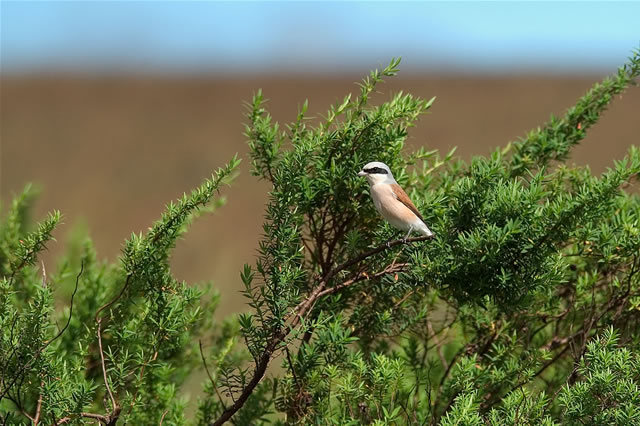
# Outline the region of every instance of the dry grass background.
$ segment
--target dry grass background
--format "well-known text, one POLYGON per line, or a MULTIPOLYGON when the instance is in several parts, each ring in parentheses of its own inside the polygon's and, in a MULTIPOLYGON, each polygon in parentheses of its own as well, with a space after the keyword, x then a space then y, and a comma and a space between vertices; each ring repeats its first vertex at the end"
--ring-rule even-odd
MULTIPOLYGON (((64 246, 65 235, 80 221, 85 221, 101 257, 115 261, 125 239, 133 232, 144 231, 160 215, 166 203, 194 187, 237 152, 244 158, 241 175, 230 189, 225 189, 229 204, 217 212, 199 219, 175 250, 173 261, 176 277, 190 281, 212 280, 223 295, 219 316, 243 309, 238 273, 245 262, 254 263, 268 186, 251 176, 243 133, 244 105, 258 87, 271 99, 268 105, 275 119, 283 123, 294 119, 298 107, 308 97, 311 114, 317 116, 349 92, 357 92, 358 75, 337 77, 273 76, 236 78, 143 76, 2 76, 1 80, 1 156, 0 186, 3 205, 28 182, 40 184, 44 190, 37 204, 34 217, 39 218, 52 208, 63 211, 66 224, 55 233, 59 242, 51 245, 46 261, 51 263, 64 246)), ((381 86, 380 100, 389 99, 390 93, 402 90, 424 97, 438 96, 433 108, 410 133, 409 148, 420 146, 448 150, 456 145, 463 158, 489 151, 521 136, 572 105, 601 76, 569 77, 511 77, 435 76, 401 75, 381 86)), ((618 100, 575 152, 571 160, 600 171, 624 154, 640 133, 640 89, 632 89, 618 100)))

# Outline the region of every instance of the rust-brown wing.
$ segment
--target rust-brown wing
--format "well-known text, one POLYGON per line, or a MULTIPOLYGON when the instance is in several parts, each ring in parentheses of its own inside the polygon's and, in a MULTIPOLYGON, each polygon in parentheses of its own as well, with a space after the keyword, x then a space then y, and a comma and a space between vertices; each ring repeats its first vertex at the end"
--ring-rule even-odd
POLYGON ((416 207, 410 199, 406 193, 399 185, 394 183, 390 185, 396 198, 414 213, 420 220, 424 222, 424 220, 416 207))

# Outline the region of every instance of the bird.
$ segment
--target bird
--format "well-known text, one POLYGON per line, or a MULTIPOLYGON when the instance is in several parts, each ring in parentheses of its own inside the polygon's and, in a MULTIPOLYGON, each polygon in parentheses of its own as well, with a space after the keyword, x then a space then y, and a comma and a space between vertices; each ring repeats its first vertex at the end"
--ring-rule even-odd
POLYGON ((425 223, 420 213, 406 193, 399 185, 394 178, 389 167, 383 163, 378 161, 367 163, 357 175, 361 177, 366 177, 370 187, 370 195, 377 210, 390 224, 396 228, 408 232, 403 240, 405 243, 411 232, 416 231, 425 236, 432 237, 433 233, 425 223))

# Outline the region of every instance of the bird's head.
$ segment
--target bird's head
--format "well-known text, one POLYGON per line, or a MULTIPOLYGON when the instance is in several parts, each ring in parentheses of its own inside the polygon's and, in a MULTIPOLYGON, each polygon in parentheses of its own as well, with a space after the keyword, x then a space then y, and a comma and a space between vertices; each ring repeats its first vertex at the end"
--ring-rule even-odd
POLYGON ((394 180, 393 176, 388 166, 381 162, 371 162, 366 164, 358 174, 358 176, 362 176, 366 177, 370 185, 386 182, 392 183, 394 180))

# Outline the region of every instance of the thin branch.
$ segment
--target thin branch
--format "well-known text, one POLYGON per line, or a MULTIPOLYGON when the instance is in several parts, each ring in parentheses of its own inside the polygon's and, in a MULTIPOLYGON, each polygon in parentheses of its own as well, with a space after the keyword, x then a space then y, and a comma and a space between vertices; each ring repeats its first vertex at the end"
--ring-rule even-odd
MULTIPOLYGON (((33 421, 34 426, 37 426, 40 419, 42 405, 43 395, 41 390, 37 403, 36 412, 34 418, 32 419, 33 421)), ((43 383, 41 383, 42 387, 43 383)))
MULTIPOLYGON (((83 412, 81 414, 80 412, 80 417, 88 418, 97 420, 101 422, 102 423, 108 424, 110 420, 108 416, 93 413, 83 412)), ((59 425, 60 425, 68 423, 72 421, 74 417, 68 416, 59 420, 54 424, 59 425)))
POLYGON ((293 377, 297 387, 298 387, 299 391, 303 391, 298 380, 293 363, 291 359, 290 352, 288 348, 289 347, 285 347, 285 351, 287 358, 292 374, 293 377))
POLYGON ((205 357, 203 351, 202 343, 200 339, 199 341, 199 345, 200 353, 204 368, 213 388, 215 391, 217 395, 223 410, 226 410, 226 408, 222 397, 218 390, 217 385, 211 374, 207 365, 205 357))
POLYGON ((442 343, 439 339, 433 328, 431 323, 427 317, 426 322, 429 332, 431 333, 436 345, 436 350, 442 364, 444 371, 448 371, 449 367, 445 357, 442 350, 442 343))
POLYGON ((101 361, 101 365, 103 373, 104 382, 112 404, 112 413, 110 417, 115 417, 119 416, 120 408, 116 401, 109 384, 109 382, 106 370, 105 359, 102 344, 101 328, 101 324, 102 318, 98 318, 97 323, 97 334, 98 340, 99 350, 101 361))
POLYGON ((340 265, 330 272, 330 278, 334 276, 338 273, 374 255, 389 249, 389 248, 410 243, 430 240, 434 238, 432 234, 431 236, 424 236, 409 238, 405 240, 401 239, 390 241, 368 251, 361 254, 355 258, 348 261, 340 265))
POLYGON ((46 271, 44 261, 41 260, 42 272, 42 287, 45 288, 46 288, 47 285, 46 280, 46 271))
MULTIPOLYGON (((65 326, 60 330, 56 336, 46 343, 46 345, 54 341, 59 338, 68 327, 70 323, 72 317, 73 307, 73 303, 75 295, 78 289, 79 279, 83 272, 84 268, 84 259, 81 262, 81 268, 79 272, 76 277, 75 287, 70 300, 70 311, 65 326)), ((43 266, 44 268, 44 263, 43 266)))
MULTIPOLYGON (((335 293, 360 281, 367 280, 374 278, 378 278, 392 273, 400 272, 408 264, 402 263, 389 266, 383 270, 371 275, 364 273, 358 273, 354 278, 347 280, 342 283, 330 288, 325 289, 318 293, 317 298, 318 298, 335 293)), ((411 294, 413 292, 409 292, 400 302, 404 302, 411 294)))
POLYGON ((129 284, 131 280, 132 273, 129 273, 126 278, 125 282, 121 290, 115 297, 105 304, 100 307, 96 312, 95 316, 95 320, 98 321, 99 314, 104 310, 111 306, 123 295, 129 284))
POLYGON ((567 344, 564 349, 557 354, 550 360, 545 363, 529 380, 523 381, 519 383, 511 389, 510 393, 511 392, 523 386, 534 378, 538 376, 544 372, 547 368, 556 362, 569 350, 571 346, 567 344))
POLYGON ((27 412, 25 410, 22 406, 21 403, 12 397, 8 395, 7 394, 7 399, 13 403, 20 413, 26 417, 31 421, 33 422, 34 418, 27 412))
POLYGON ((165 410, 162 415, 159 425, 160 426, 162 426, 162 424, 166 415, 168 412, 168 410, 165 410))

